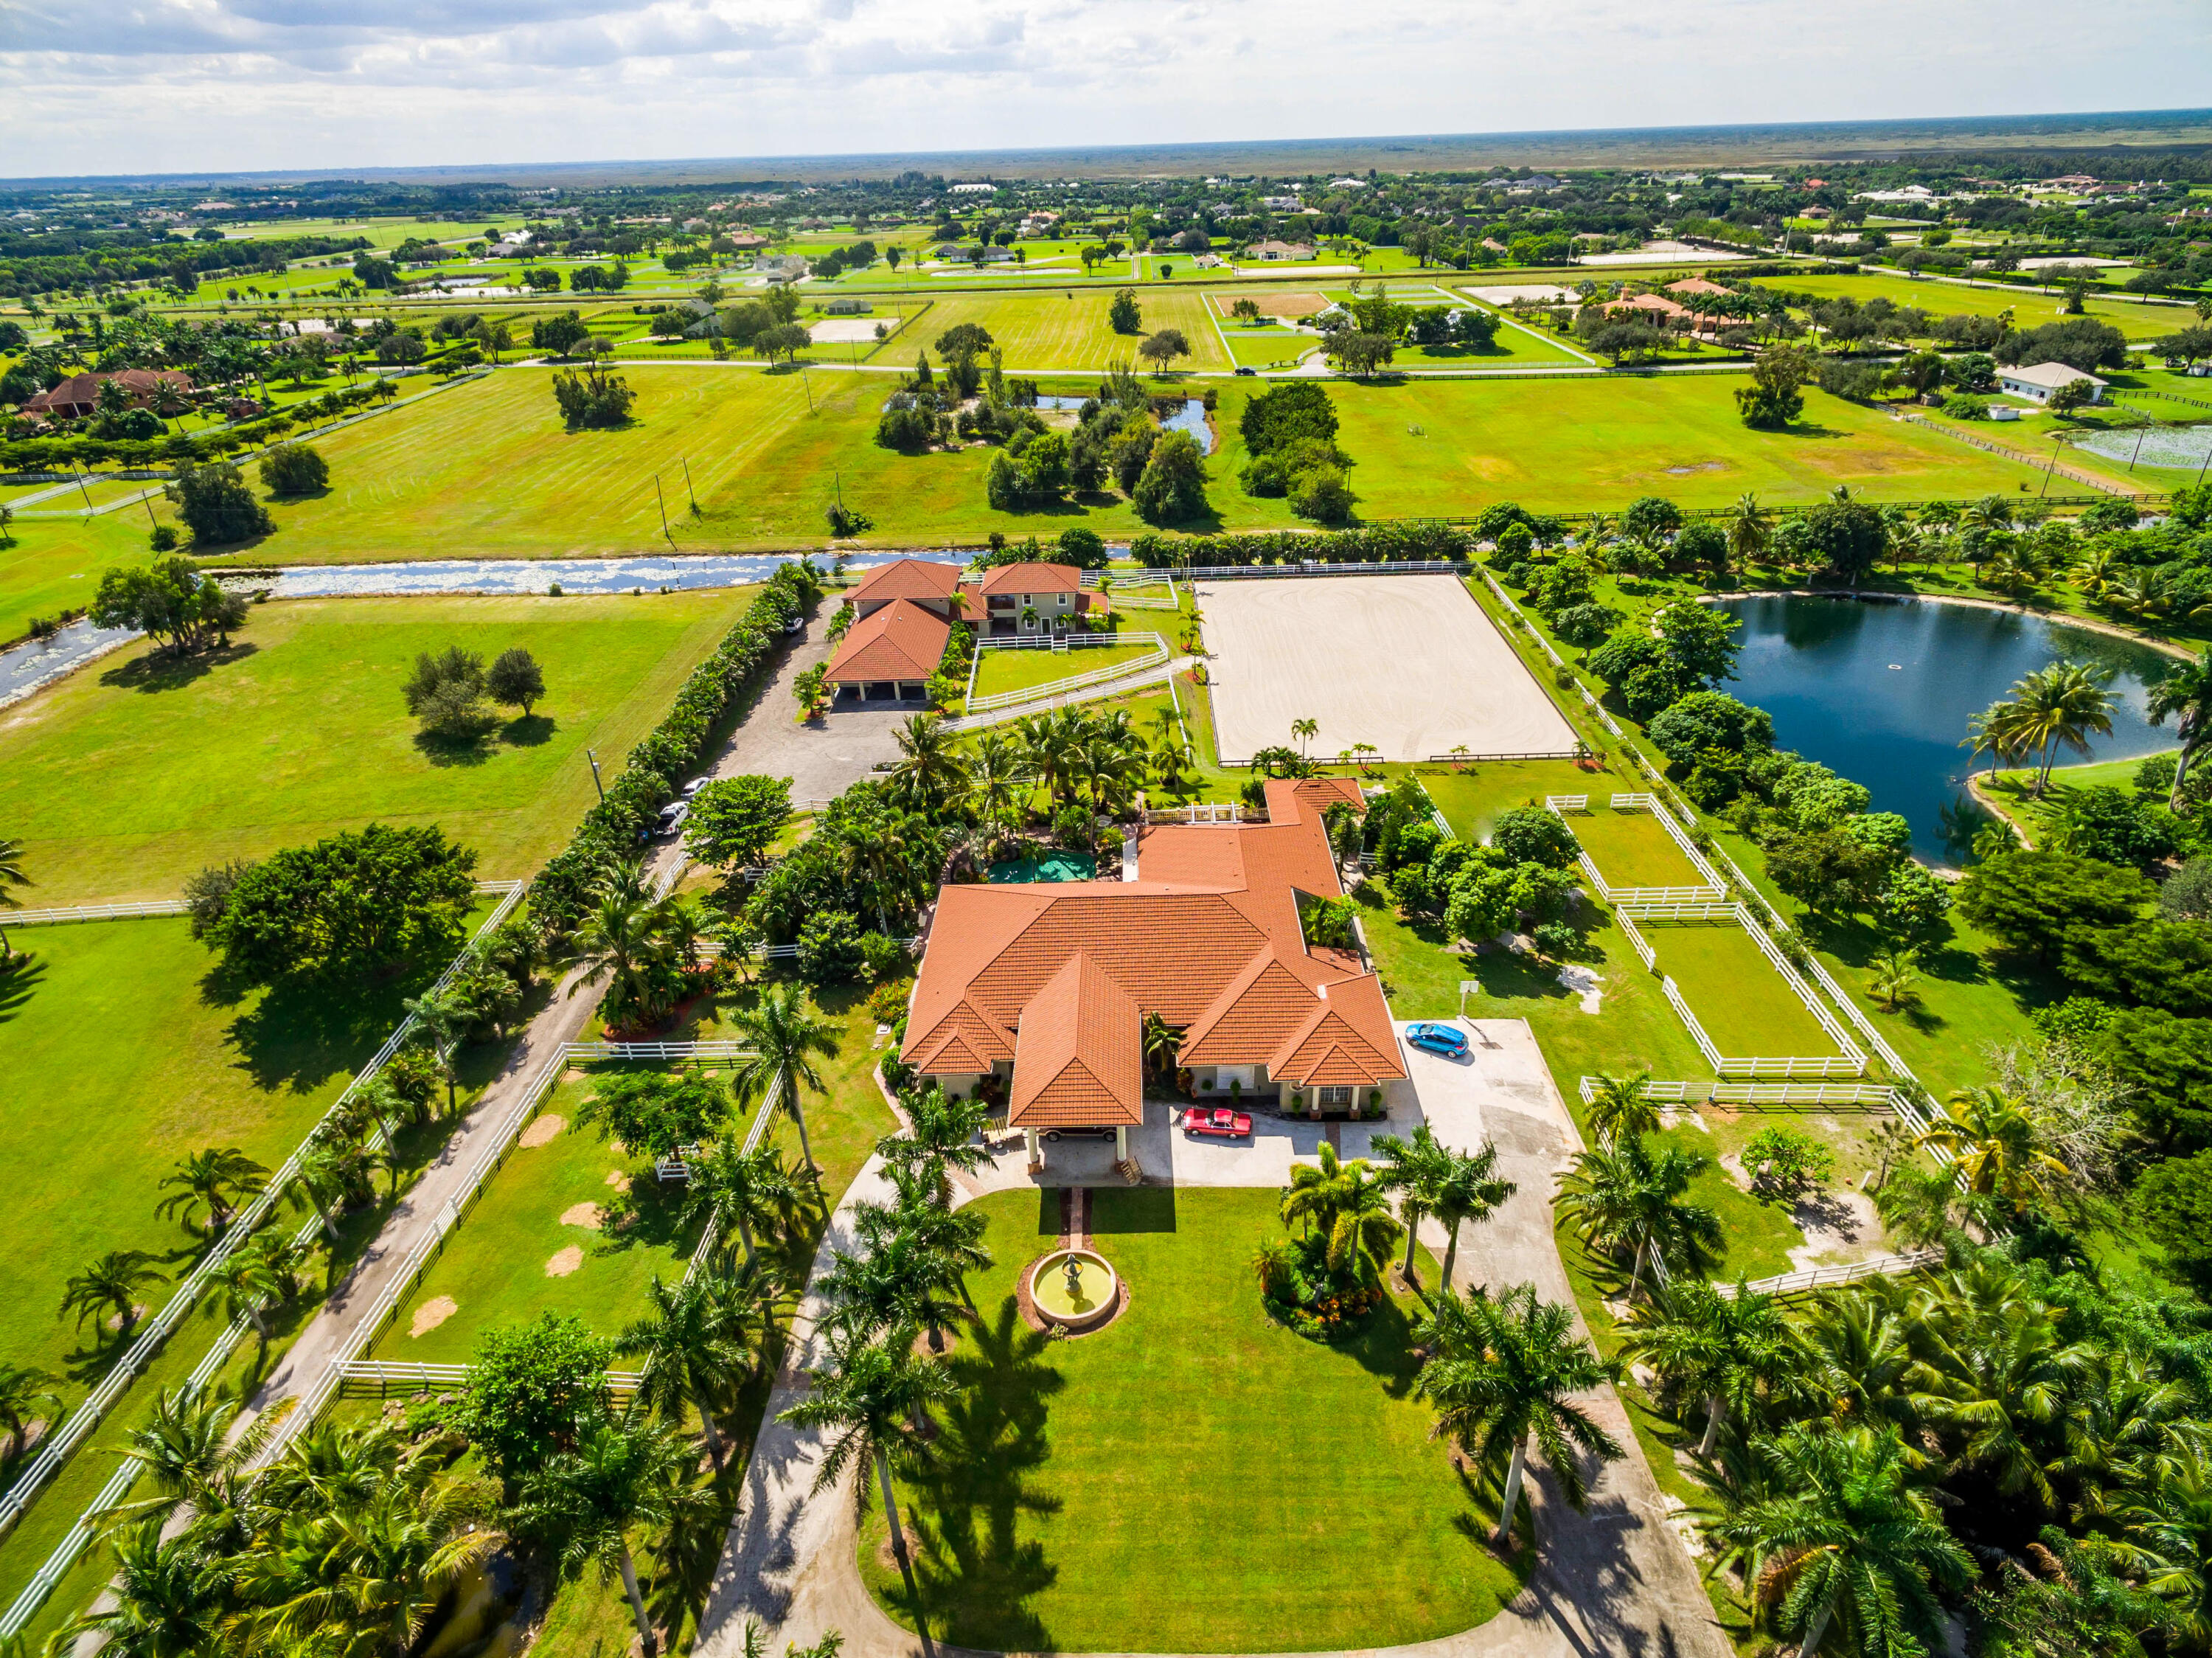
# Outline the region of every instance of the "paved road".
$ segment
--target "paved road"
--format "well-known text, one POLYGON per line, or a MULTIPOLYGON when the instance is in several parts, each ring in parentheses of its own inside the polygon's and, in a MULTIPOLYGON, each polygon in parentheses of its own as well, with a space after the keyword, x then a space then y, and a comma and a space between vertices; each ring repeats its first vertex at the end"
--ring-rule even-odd
MULTIPOLYGON (((1585 1401, 1631 1455, 1595 1473, 1588 1512, 1573 1512, 1539 1463, 1533 1496, 1543 1559, 1527 1589, 1497 1618, 1459 1635, 1389 1650, 1392 1658, 1730 1658, 1693 1565, 1673 1529, 1616 1394, 1605 1387, 1585 1401)), ((762 1624, 770 1652, 841 1631, 846 1658, 964 1658, 959 1649, 930 1646, 892 1622, 869 1594, 858 1573, 854 1471, 817 1495, 823 1441, 777 1420, 806 1393, 824 1301, 810 1289, 794 1320, 793 1352, 774 1389, 747 1472, 746 1489, 701 1623, 700 1658, 736 1658, 750 1623, 762 1624)), ((1446 1143, 1468 1149, 1494 1139, 1517 1193, 1489 1223, 1466 1230, 1456 1268, 1461 1283, 1533 1282, 1547 1299, 1572 1301, 1552 1235, 1550 1198, 1556 1174, 1579 1143, 1525 1021, 1480 1021, 1470 1061, 1458 1065, 1408 1049, 1410 1082, 1392 1088, 1390 1129, 1403 1133, 1425 1118, 1446 1143)), ((1131 1144, 1148 1178, 1194 1186, 1282 1186, 1292 1159, 1313 1156, 1322 1131, 1261 1119, 1253 1143, 1241 1148, 1187 1141, 1156 1105, 1131 1144)), ((878 1160, 871 1160, 839 1205, 813 1264, 809 1283, 818 1282, 836 1248, 852 1248, 854 1206, 890 1196, 878 1160)), ((1093 1142, 1049 1147, 1043 1185, 1090 1185, 1112 1181, 1110 1148, 1093 1142)), ((963 1185, 962 1198, 1034 1185, 1018 1149, 963 1185)), ((1376 1129, 1347 1124, 1340 1130, 1346 1155, 1361 1155, 1376 1129)), ((1431 1222, 1424 1239, 1441 1253, 1444 1237, 1431 1222)))

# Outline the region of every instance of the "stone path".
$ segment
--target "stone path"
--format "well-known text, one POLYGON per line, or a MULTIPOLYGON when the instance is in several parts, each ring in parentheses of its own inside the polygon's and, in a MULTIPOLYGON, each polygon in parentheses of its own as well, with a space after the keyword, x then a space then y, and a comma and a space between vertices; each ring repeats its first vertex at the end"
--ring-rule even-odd
MULTIPOLYGON (((1730 1651, 1613 1390, 1603 1387, 1584 1400, 1593 1415, 1631 1450, 1628 1458, 1593 1472, 1588 1512, 1572 1511, 1540 1463, 1532 1484, 1540 1562, 1528 1587, 1499 1617, 1459 1635, 1388 1650, 1391 1658, 1730 1658, 1730 1651)), ((898 1627, 876 1603, 859 1576, 854 1472, 817 1491, 823 1442, 778 1419, 806 1393, 825 1301, 810 1288, 795 1316, 790 1356, 777 1378, 747 1472, 745 1490, 702 1616, 696 1650, 702 1658, 736 1658, 756 1623, 772 1654, 841 1632, 845 1658, 914 1658, 964 1654, 898 1627)), ((1455 1064, 1403 1046, 1412 1079, 1392 1088, 1390 1122, 1339 1127, 1345 1156, 1365 1155, 1376 1131, 1407 1132, 1425 1119, 1445 1143, 1469 1150, 1491 1139, 1518 1192, 1488 1223, 1465 1229, 1456 1266, 1460 1283, 1533 1282, 1545 1298, 1573 1302, 1553 1237, 1550 1198, 1556 1176, 1580 1143, 1525 1021, 1479 1021, 1469 1059, 1455 1064)), ((1152 1179, 1198 1186, 1281 1186, 1292 1161, 1314 1157, 1322 1129, 1259 1119, 1254 1140, 1242 1147, 1188 1140, 1173 1128, 1167 1107, 1153 1105, 1130 1148, 1152 1179)), ((961 1183, 961 1203, 986 1192, 1048 1186, 1118 1184, 1110 1143, 1065 1142, 1048 1149, 1047 1167, 1033 1179, 1017 1150, 961 1183)), ((838 1248, 853 1248, 855 1206, 890 1197, 879 1161, 870 1160, 834 1214, 809 1274, 817 1283, 838 1248)), ((1422 1236, 1440 1258, 1446 1240, 1432 1222, 1422 1236)))

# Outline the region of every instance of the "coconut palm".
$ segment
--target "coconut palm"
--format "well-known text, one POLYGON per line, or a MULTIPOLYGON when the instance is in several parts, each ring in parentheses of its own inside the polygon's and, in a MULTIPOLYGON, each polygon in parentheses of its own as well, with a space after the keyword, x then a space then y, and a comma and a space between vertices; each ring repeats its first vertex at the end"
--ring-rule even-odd
POLYGON ((2010 1274, 1984 1275, 1923 1299, 1915 1344, 1919 1360, 1908 1375, 1913 1412, 1953 1451, 1954 1466, 1982 1471, 2006 1496, 2029 1498, 2048 1511, 2057 1503, 2045 1449, 2070 1398, 2093 1376, 2093 1350, 2063 1338, 2048 1309, 2025 1300, 2010 1274), (1977 1309, 1968 1297, 1993 1292, 2002 1298, 1977 1309))
POLYGON ((757 1261, 757 1228, 775 1236, 775 1229, 797 1211, 800 1186, 773 1149, 763 1143, 748 1154, 734 1135, 725 1134, 708 1143, 696 1155, 688 1155, 690 1208, 706 1210, 737 1228, 748 1268, 757 1261))
POLYGON ((987 730, 979 737, 968 765, 969 795, 988 838, 994 839, 1016 817, 1034 778, 1024 760, 1019 743, 1001 730, 987 730))
POLYGON ((1688 1277, 1668 1289, 1625 1341, 1624 1350, 1645 1359, 1661 1378, 1706 1401, 1707 1418, 1698 1455, 1711 1457, 1723 1422, 1732 1413, 1741 1421, 1750 1421, 1782 1393, 1796 1368, 1797 1355, 1779 1303, 1773 1296, 1750 1292, 1741 1280, 1729 1295, 1701 1277, 1688 1277))
POLYGON ((1670 1148, 1654 1152, 1639 1136, 1603 1150, 1577 1154, 1572 1169, 1563 1180, 1557 1207, 1575 1219, 1577 1230, 1586 1244, 1615 1256, 1633 1253, 1630 1294, 1640 1287, 1644 1261, 1655 1258, 1668 1266, 1694 1265, 1718 1252, 1723 1240, 1719 1220, 1711 1209, 1684 1199, 1691 1180, 1707 1163, 1704 1157, 1670 1148))
POLYGON ((1657 1131, 1661 1119, 1657 1106, 1649 1095, 1650 1071, 1642 1070, 1627 1077, 1601 1075, 1594 1079, 1585 1112, 1589 1127, 1603 1146, 1615 1144, 1625 1136, 1639 1136, 1657 1131))
POLYGON ((831 1486, 856 1457, 873 1460, 896 1557, 912 1591, 912 1574, 892 1478, 893 1451, 919 1444, 933 1405, 951 1396, 956 1386, 945 1365, 916 1359, 908 1344, 866 1343, 846 1331, 832 1328, 828 1334, 830 1367, 815 1373, 811 1396, 782 1413, 778 1419, 802 1429, 823 1430, 830 1435, 812 1488, 817 1493, 831 1486))
POLYGON ((1750 1555, 1759 1600, 1779 1608, 1776 1621, 1785 1633, 1801 1634, 1799 1658, 1814 1658, 1832 1624, 1838 1626, 1847 1651, 1896 1654, 1938 1649, 1942 1643, 1936 1591, 1961 1589, 1972 1580, 1972 1560, 1946 1529, 1930 1493, 1909 1483, 1905 1447, 1893 1430, 1793 1423, 1778 1438, 1758 1442, 1773 1496, 1737 1507, 1715 1527, 1723 1540, 1750 1555))
POLYGON ((2196 661, 2169 667, 2165 677, 2150 688, 2148 701, 2148 721, 2154 726, 2162 726, 2172 717, 2181 744, 2169 801, 2170 808, 2179 811, 2182 787, 2192 762, 2208 741, 2212 741, 2212 649, 2207 649, 2196 661))
POLYGON ((894 764, 890 775, 893 789, 906 805, 931 811, 965 789, 969 781, 969 768, 953 747, 953 735, 943 717, 932 712, 911 716, 894 734, 902 757, 894 764))
POLYGON ((638 1398, 645 1408, 659 1412, 680 1429, 686 1406, 697 1409, 709 1456, 717 1470, 723 1465, 724 1444, 714 1415, 720 1400, 757 1363, 775 1317, 757 1273, 748 1273, 742 1278, 700 1274, 670 1287, 656 1273, 647 1286, 653 1313, 635 1321, 617 1338, 614 1349, 622 1357, 641 1360, 638 1398))
POLYGON ((1409 1285, 1416 1283, 1414 1263, 1419 1223, 1437 1212, 1455 1164, 1455 1154, 1436 1139, 1432 1128, 1425 1122, 1416 1127, 1410 1141, 1388 1135, 1376 1137, 1372 1147, 1383 1163, 1378 1182, 1382 1190, 1397 1193, 1407 1242, 1400 1275, 1409 1285))
POLYGON ((155 1209, 164 1219, 174 1213, 190 1228, 195 1212, 204 1205, 208 1212, 207 1228, 210 1234, 220 1232, 228 1224, 237 1200, 260 1191, 269 1171, 235 1147, 204 1149, 179 1159, 172 1173, 159 1182, 161 1188, 175 1188, 155 1209))
MULTIPOLYGON (((13 888, 33 884, 24 867, 24 848, 21 841, 0 836, 0 910, 21 907, 21 900, 14 894, 13 888)), ((8 960, 14 954, 3 930, 0 930, 0 963, 8 960)))
POLYGON ((1747 564, 1763 557, 1772 542, 1773 528, 1771 515, 1760 506, 1754 493, 1740 495, 1724 528, 1730 558, 1739 564, 1747 564))
POLYGON ((41 1403, 58 1410, 62 1401, 52 1385, 59 1379, 45 1370, 0 1362, 0 1426, 6 1428, 9 1440, 8 1455, 14 1455, 24 1448, 27 1435, 27 1421, 32 1411, 41 1403))
POLYGON ((1477 1290, 1462 1298, 1444 1285, 1422 1335, 1432 1355, 1416 1378, 1415 1392, 1437 1407, 1436 1433, 1446 1435, 1488 1468, 1506 1465, 1499 1522, 1492 1537, 1501 1546, 1507 1542, 1518 1502, 1531 1441, 1540 1450, 1568 1500, 1579 1510, 1586 1505, 1587 1491, 1577 1448, 1610 1462, 1626 1455, 1622 1448, 1572 1397, 1612 1379, 1613 1371, 1575 1332, 1570 1308, 1539 1300, 1534 1286, 1523 1283, 1492 1298, 1477 1290))
POLYGON ((2112 734, 2112 714, 2118 703, 2108 687, 2112 672, 2072 662, 2058 662, 2024 676, 2013 688, 2014 700, 2021 706, 2021 732, 2028 747, 2042 755, 2033 793, 2039 796, 2046 787, 2057 750, 2061 746, 2086 757, 2089 753, 2089 736, 2112 734))
POLYGON ((149 1520, 112 1539, 116 1570, 105 1599, 111 1603, 72 1622, 64 1631, 70 1638, 86 1632, 99 1637, 99 1649, 116 1658, 199 1658, 222 1649, 222 1636, 228 1610, 226 1595, 227 1563, 211 1557, 192 1539, 184 1537, 164 1539, 160 1520, 149 1520))
POLYGON ((150 1494, 106 1509, 101 1518, 131 1523, 149 1518, 167 1521, 187 1504, 198 1512, 194 1518, 202 1535, 224 1528, 222 1516, 234 1516, 246 1501, 245 1475, 248 1466, 276 1424, 266 1413, 240 1434, 233 1432, 239 1402, 208 1393, 189 1382, 156 1395, 154 1412, 126 1437, 120 1456, 138 1466, 142 1482, 150 1482, 150 1494))
POLYGON ((738 1097, 744 1101, 766 1094, 771 1108, 779 1103, 790 1112, 799 1131, 802 1155, 809 1169, 818 1168, 811 1156, 802 1102, 803 1090, 823 1091, 827 1086, 813 1059, 833 1056, 837 1051, 836 1027, 811 1010, 800 987, 787 981, 765 985, 752 1007, 735 1012, 731 1022, 752 1051, 736 1066, 732 1082, 738 1097))
POLYGON ((59 1316, 76 1313, 76 1327, 81 1331, 87 1318, 97 1319, 112 1308, 125 1332, 137 1318, 137 1298, 139 1293, 166 1281, 166 1275, 154 1265, 156 1258, 147 1252, 134 1250, 110 1251, 66 1281, 59 1316))
POLYGON ((1517 1183, 1497 1176, 1498 1153, 1495 1143, 1487 1142, 1474 1154, 1455 1153, 1452 1167, 1438 1192, 1436 1213, 1447 1234, 1447 1251, 1442 1268, 1441 1282, 1447 1289, 1451 1283, 1462 1224, 1486 1221, 1517 1191, 1517 1183))
POLYGON ((1869 961, 1869 991, 1887 1012, 1894 1013, 1916 998, 1919 978, 1917 948, 1891 944, 1875 953, 1869 961))
POLYGON ((1953 1091, 1944 1104, 1942 1116, 1917 1137, 1919 1147, 1945 1151, 1955 1160, 1960 1181, 1970 1193, 1996 1196, 2016 1206, 2047 1201, 2055 1191, 2072 1179, 2069 1166, 2048 1148, 2048 1124, 2027 1100, 1995 1085, 1953 1091))
POLYGON ((1897 1280, 1878 1279, 1819 1298, 1791 1332, 1801 1355, 1796 1383, 1799 1391, 1817 1407, 1817 1413, 1843 1426, 1875 1424, 1901 1419, 1907 1412, 1907 1376, 1914 1362, 1911 1342, 1918 1323, 1905 1287, 1897 1280))

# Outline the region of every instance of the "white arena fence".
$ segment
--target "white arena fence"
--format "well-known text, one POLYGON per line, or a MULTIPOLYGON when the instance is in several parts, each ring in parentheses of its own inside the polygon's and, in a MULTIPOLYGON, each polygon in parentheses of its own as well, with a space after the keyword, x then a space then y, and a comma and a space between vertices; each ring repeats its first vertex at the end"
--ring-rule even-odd
POLYGON ((1474 567, 1464 561, 1387 561, 1367 563, 1308 560, 1290 564, 1256 565, 1175 566, 1164 572, 1188 584, 1206 581, 1219 580, 1426 574, 1462 574, 1474 567))

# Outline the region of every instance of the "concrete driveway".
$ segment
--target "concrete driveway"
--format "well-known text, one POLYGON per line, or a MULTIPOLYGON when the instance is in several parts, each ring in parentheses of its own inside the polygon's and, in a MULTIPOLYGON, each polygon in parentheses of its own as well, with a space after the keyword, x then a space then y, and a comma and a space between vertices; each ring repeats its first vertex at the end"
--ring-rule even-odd
POLYGON ((749 706, 741 722, 708 767, 710 776, 760 775, 792 777, 792 800, 801 805, 830 800, 852 783, 871 775, 876 763, 898 758, 894 731, 918 710, 909 707, 833 713, 800 726, 793 686, 799 674, 829 658, 832 649, 824 637, 828 618, 843 595, 832 594, 819 600, 808 618, 805 635, 793 643, 749 706))

